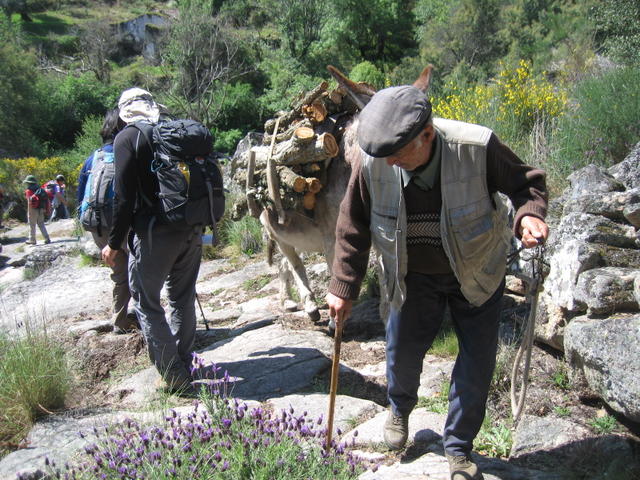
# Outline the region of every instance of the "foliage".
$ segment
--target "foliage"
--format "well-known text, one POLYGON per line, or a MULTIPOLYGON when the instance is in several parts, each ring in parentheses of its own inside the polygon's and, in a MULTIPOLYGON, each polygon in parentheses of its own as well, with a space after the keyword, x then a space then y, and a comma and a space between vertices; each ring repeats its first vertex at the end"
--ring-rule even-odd
POLYGON ((445 414, 448 412, 449 404, 448 399, 450 388, 450 382, 447 380, 443 380, 440 390, 434 397, 419 397, 417 407, 421 407, 438 414, 445 414))
POLYGON ((180 115, 195 119, 210 127, 214 126, 221 112, 221 105, 219 92, 227 83, 241 75, 245 70, 240 53, 241 46, 236 34, 217 17, 212 16, 210 2, 199 0, 181 2, 179 18, 171 24, 168 45, 162 56, 164 65, 168 68, 172 79, 172 86, 168 92, 171 110, 180 115))
POLYGON ((552 383, 558 388, 562 390, 567 390, 570 388, 571 384, 566 368, 566 367, 562 366, 552 373, 552 383))
POLYGON ((8 17, 15 13, 20 14, 24 20, 29 21, 31 20, 29 14, 45 10, 53 5, 54 0, 0 0, 0 7, 8 17))
POLYGON ((569 408, 564 406, 555 406, 553 410, 554 414, 561 418, 570 416, 571 412, 569 408))
POLYGON ((271 2, 271 7, 279 13, 275 18, 276 24, 284 38, 286 47, 292 58, 304 60, 309 53, 311 46, 320 40, 322 30, 327 21, 328 6, 326 0, 290 0, 283 2, 275 0, 271 2))
POLYGON ((194 356, 194 371, 206 372, 203 389, 192 413, 180 414, 172 409, 161 426, 143 426, 132 420, 126 420, 121 424, 94 431, 96 441, 85 447, 85 459, 80 465, 60 468, 49 462, 51 474, 66 478, 91 479, 152 478, 157 480, 172 478, 215 479, 263 479, 278 478, 301 479, 339 479, 356 478, 366 467, 345 450, 345 445, 334 442, 328 449, 323 446, 325 436, 321 417, 316 420, 308 417, 307 413, 297 414, 292 408, 273 414, 259 407, 252 408, 229 396, 234 380, 226 371, 221 379, 216 376, 221 367, 205 365, 201 358, 194 356))
POLYGON ((55 178, 59 174, 64 175, 67 180, 67 186, 74 184, 77 175, 74 169, 70 167, 63 157, 52 157, 41 159, 33 157, 13 159, 6 158, 0 160, 0 182, 5 186, 5 190, 10 194, 19 198, 23 198, 24 184, 22 183, 25 177, 30 174, 35 175, 40 184, 55 178))
POLYGON ((37 138, 33 120, 38 114, 38 101, 33 79, 37 77, 35 66, 35 56, 23 50, 20 30, 11 23, 8 18, 0 13, 0 110, 2 114, 2 120, 0 124, 0 145, 10 153, 14 154, 37 153, 40 149, 37 138))
POLYGON ((508 458, 513 443, 512 434, 510 428, 502 422, 498 422, 492 419, 487 415, 479 432, 474 441, 474 449, 480 453, 491 457, 508 458))
POLYGON ((238 253, 243 253, 247 255, 253 255, 261 251, 263 246, 262 237, 262 230, 261 225, 258 220, 250 216, 246 216, 236 222, 226 222, 221 230, 221 235, 224 242, 232 247, 238 253))
POLYGON ((610 415, 606 414, 605 415, 594 418, 588 422, 589 425, 596 433, 601 435, 610 433, 614 430, 617 425, 616 418, 610 415))
POLYGON ((25 436, 36 419, 49 411, 63 406, 66 394, 71 384, 71 378, 64 352, 59 343, 49 336, 43 325, 27 325, 21 327, 21 336, 0 333, 0 452, 9 445, 17 445, 25 436))
POLYGON ((352 69, 349 75, 350 79, 356 82, 364 82, 374 86, 377 90, 385 87, 385 75, 373 63, 366 61, 358 64, 352 69))
POLYGON ((561 181, 572 172, 588 164, 592 163, 603 166, 610 166, 622 160, 640 137, 640 67, 627 67, 610 71, 584 79, 577 85, 572 94, 570 102, 571 108, 557 123, 557 128, 552 132, 551 145, 552 154, 546 167, 550 176, 561 181))
POLYGON ((628 65, 640 65, 640 4, 635 0, 603 0, 594 4, 591 13, 596 25, 596 39, 601 43, 604 50, 618 60, 628 65))

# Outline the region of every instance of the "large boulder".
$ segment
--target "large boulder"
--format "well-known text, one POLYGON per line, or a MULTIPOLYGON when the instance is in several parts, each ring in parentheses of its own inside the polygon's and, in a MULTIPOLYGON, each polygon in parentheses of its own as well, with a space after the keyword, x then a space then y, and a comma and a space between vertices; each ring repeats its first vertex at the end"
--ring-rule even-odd
POLYGON ((618 181, 624 184, 628 188, 640 187, 640 143, 639 141, 623 161, 609 168, 608 173, 614 177, 618 181))
POLYGON ((566 359, 571 368, 571 375, 577 383, 586 382, 590 389, 597 393, 611 408, 635 422, 640 422, 640 315, 618 314, 605 319, 594 319, 584 316, 575 318, 565 327, 564 346, 566 359))

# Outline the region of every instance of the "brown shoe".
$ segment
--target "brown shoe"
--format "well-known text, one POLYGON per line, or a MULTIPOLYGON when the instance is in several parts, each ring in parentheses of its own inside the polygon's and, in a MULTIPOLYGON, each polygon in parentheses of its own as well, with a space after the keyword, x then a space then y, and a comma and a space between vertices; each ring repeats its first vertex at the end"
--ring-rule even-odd
POLYGON ((476 463, 472 460, 470 455, 453 455, 445 454, 446 457, 449 463, 450 469, 451 480, 483 480, 484 478, 476 463))
POLYGON ((389 449, 394 450, 398 450, 404 448, 408 437, 408 423, 409 415, 395 415, 391 409, 390 410, 384 425, 384 440, 389 449))

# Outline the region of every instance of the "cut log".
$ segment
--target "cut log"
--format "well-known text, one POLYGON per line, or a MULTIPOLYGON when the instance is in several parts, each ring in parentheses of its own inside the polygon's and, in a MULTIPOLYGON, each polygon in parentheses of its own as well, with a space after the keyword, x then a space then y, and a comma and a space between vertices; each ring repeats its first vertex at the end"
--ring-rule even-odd
MULTIPOLYGON (((295 133, 297 129, 305 127, 313 130, 313 125, 310 120, 306 118, 295 122, 291 124, 287 130, 283 132, 276 135, 276 142, 279 143, 283 142, 291 138, 295 133)), ((263 145, 269 145, 272 139, 272 135, 266 133, 263 137, 263 145)))
POLYGON ((315 206, 316 201, 316 197, 315 193, 310 192, 306 192, 303 198, 303 207, 308 210, 313 210, 315 206))
POLYGON ((316 124, 322 123, 327 116, 327 109, 325 105, 320 101, 315 101, 314 103, 307 105, 303 106, 302 111, 303 115, 310 120, 316 124))
MULTIPOLYGON (((291 110, 282 116, 279 124, 281 128, 286 128, 297 118, 301 116, 303 106, 311 104, 328 88, 328 83, 324 80, 316 87, 295 104, 291 110)), ((265 124, 264 129, 265 133, 272 133, 276 124, 276 119, 270 119, 265 124)))
POLYGON ((312 141, 315 137, 315 133, 313 128, 303 126, 296 129, 293 133, 292 137, 296 142, 305 143, 312 141))
POLYGON ((299 175, 289 168, 285 166, 277 166, 276 169, 278 174, 280 178, 281 185, 285 186, 289 188, 298 193, 304 192, 307 187, 308 181, 305 177, 299 175))
POLYGON ((306 187, 307 191, 314 194, 318 193, 321 189, 322 185, 319 179, 312 177, 308 177, 305 179, 306 187))
MULTIPOLYGON (((339 147, 334 136, 328 133, 324 133, 311 142, 302 140, 295 136, 285 142, 280 143, 275 146, 273 154, 271 158, 276 164, 289 166, 306 163, 321 162, 334 157, 339 153, 339 147)), ((256 166, 264 165, 269 157, 270 148, 263 146, 256 146, 251 149, 256 152, 256 166)))
POLYGON ((322 171, 322 167, 317 163, 310 163, 308 164, 301 164, 299 167, 301 168, 300 172, 301 172, 303 176, 307 177, 316 176, 318 172, 322 171))

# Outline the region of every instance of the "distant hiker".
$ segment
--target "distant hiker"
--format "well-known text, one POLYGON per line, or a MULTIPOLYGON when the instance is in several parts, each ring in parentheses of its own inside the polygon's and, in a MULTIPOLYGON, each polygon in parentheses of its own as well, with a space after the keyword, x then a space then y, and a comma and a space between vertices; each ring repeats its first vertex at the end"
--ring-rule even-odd
MULTIPOLYGON (((112 221, 113 197, 113 189, 112 185, 115 171, 114 164, 113 141, 119 130, 118 108, 107 111, 100 133, 103 141, 103 146, 92 153, 84 162, 78 180, 78 188, 77 199, 79 218, 84 229, 90 232, 96 245, 101 250, 106 246, 112 221)), ((123 334, 140 329, 134 309, 128 309, 129 302, 131 297, 128 279, 128 249, 125 240, 121 246, 121 254, 117 255, 114 263, 111 267, 112 271, 111 278, 114 284, 112 292, 112 307, 113 333, 118 334, 123 334)))
POLYGON ((69 218, 67 203, 65 196, 66 191, 65 178, 62 174, 56 176, 56 179, 46 182, 43 186, 46 190, 50 198, 52 206, 52 211, 50 220, 51 222, 63 219, 69 218))
POLYGON ((38 226, 45 240, 44 243, 48 245, 51 241, 45 225, 45 217, 49 214, 50 208, 50 202, 47 194, 38 183, 35 175, 27 175, 23 182, 26 186, 25 195, 27 202, 28 221, 30 229, 29 239, 24 243, 32 245, 36 245, 36 225, 38 226))
MULTIPOLYGON (((107 246, 102 251, 103 260, 109 265, 114 265, 117 257, 123 255, 122 244, 130 229, 129 242, 131 253, 129 260, 130 286, 140 324, 147 343, 149 356, 171 391, 188 394, 194 393, 190 369, 196 329, 195 300, 195 286, 201 258, 203 224, 193 225, 186 221, 175 223, 161 215, 164 207, 159 200, 161 188, 159 177, 170 172, 155 154, 153 142, 145 131, 159 120, 160 108, 148 91, 138 88, 132 88, 123 92, 119 101, 120 117, 127 125, 116 137, 114 142, 115 160, 115 199, 113 223, 107 246), (171 316, 166 318, 160 299, 160 293, 166 280, 171 316)), ((193 186, 198 172, 188 170, 182 173, 181 183, 193 186)), ((173 201, 170 196, 162 194, 162 200, 173 201)))

